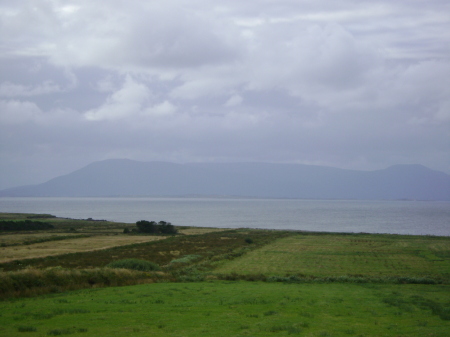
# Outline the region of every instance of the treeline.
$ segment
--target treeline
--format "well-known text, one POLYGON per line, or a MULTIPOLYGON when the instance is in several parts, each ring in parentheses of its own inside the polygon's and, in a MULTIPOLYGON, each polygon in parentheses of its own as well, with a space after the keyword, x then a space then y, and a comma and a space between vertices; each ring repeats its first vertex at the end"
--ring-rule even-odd
POLYGON ((157 223, 154 221, 150 221, 142 220, 135 223, 138 228, 138 231, 142 233, 161 234, 177 234, 178 231, 175 226, 170 223, 171 222, 160 221, 157 223))
POLYGON ((0 221, 0 231, 15 231, 36 230, 43 230, 54 229, 54 226, 46 222, 27 220, 24 220, 20 221, 0 221))

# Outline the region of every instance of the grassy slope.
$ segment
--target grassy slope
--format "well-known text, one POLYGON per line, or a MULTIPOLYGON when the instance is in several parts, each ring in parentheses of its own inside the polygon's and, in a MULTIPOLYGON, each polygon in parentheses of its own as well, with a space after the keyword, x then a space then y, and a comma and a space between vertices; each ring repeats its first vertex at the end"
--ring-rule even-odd
POLYGON ((404 285, 306 284, 289 284, 250 282, 228 282, 217 281, 198 283, 164 283, 115 288, 83 290, 64 294, 0 303, 0 334, 7 336, 23 336, 25 328, 36 331, 24 334, 28 336, 42 336, 74 333, 74 336, 225 336, 284 336, 288 335, 319 336, 448 336, 450 321, 442 318, 443 312, 450 309, 450 290, 448 286, 404 285))

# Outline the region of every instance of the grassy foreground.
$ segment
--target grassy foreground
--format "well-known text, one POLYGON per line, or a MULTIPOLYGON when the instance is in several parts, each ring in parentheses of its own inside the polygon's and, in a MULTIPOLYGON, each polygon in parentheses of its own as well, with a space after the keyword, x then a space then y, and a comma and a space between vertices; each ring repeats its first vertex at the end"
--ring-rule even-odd
MULTIPOLYGON (((337 336, 450 336, 450 237, 297 232, 241 229, 229 231, 182 228, 183 235, 160 237, 123 234, 123 227, 132 225, 90 220, 57 219, 47 215, 31 215, 50 220, 56 229, 50 231, 6 233, 0 235, 2 253, 15 249, 28 252, 26 259, 16 258, 0 263, 0 336, 50 336, 54 335, 99 336, 280 336, 294 335, 318 337, 337 336), (126 258, 155 262, 158 268, 147 271, 109 268, 126 258), (61 248, 58 254, 36 257, 43 243, 53 248, 70 244, 73 249, 69 254, 61 248), (86 238, 96 242, 108 241, 108 245, 96 246, 86 249, 86 238)), ((0 215, 0 219, 10 217, 20 219, 29 215, 0 215)))
POLYGON ((447 336, 450 329, 450 294, 448 286, 356 284, 292 284, 253 282, 233 282, 216 281, 199 283, 159 283, 126 287, 82 290, 63 294, 4 302, 0 302, 0 334, 4 336, 38 336, 61 335, 86 336, 272 336, 285 336, 289 335, 310 336, 447 336))

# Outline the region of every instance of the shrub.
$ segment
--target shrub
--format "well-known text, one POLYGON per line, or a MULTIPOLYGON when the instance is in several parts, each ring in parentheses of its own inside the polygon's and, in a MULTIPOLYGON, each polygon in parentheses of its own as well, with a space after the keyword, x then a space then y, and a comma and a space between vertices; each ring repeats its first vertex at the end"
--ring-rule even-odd
MULTIPOLYGON (((65 269, 56 267, 43 270, 35 269, 25 269, 20 271, 0 273, 0 300, 12 297, 33 296, 44 294, 85 288, 96 287, 131 285, 150 282, 149 275, 145 272, 127 269, 96 268, 92 269, 65 269)), ((40 319, 47 318, 47 314, 37 315, 40 319)), ((79 309, 73 309, 70 313, 80 313, 79 309)), ((157 278, 157 275, 152 276, 157 278)))
POLYGON ((135 270, 140 271, 153 271, 160 270, 160 269, 158 265, 152 262, 138 259, 122 259, 124 260, 120 260, 112 262, 107 265, 107 267, 112 268, 118 268, 135 270))
POLYGON ((177 234, 178 231, 175 226, 174 226, 169 222, 161 221, 158 223, 154 222, 156 221, 150 221, 142 220, 135 223, 138 228, 139 232, 145 233, 156 234, 177 234))
POLYGON ((37 230, 43 230, 54 229, 54 226, 46 222, 36 221, 26 220, 22 220, 24 221, 0 221, 0 230, 3 231, 16 231, 37 230))
POLYGON ((158 233, 158 230, 156 222, 152 221, 148 222, 150 221, 141 220, 141 221, 136 222, 136 226, 137 226, 139 231, 145 233, 150 233, 155 234, 153 233, 158 233))
POLYGON ((253 240, 250 238, 246 238, 245 241, 246 243, 251 244, 253 243, 253 240))

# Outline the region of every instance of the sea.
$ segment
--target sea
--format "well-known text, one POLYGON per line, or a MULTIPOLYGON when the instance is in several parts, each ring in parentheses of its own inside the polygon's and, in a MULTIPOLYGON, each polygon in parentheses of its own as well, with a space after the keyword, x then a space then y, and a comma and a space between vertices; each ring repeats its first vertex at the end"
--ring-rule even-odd
POLYGON ((180 198, 121 197, 101 198, 35 198, 5 197, 0 199, 0 212, 27 213, 44 213, 66 218, 106 220, 129 223, 134 223, 139 220, 158 221, 164 220, 176 226, 190 226, 199 227, 275 229, 330 232, 367 233, 382 233, 416 235, 450 236, 450 201, 381 201, 335 200, 273 199, 229 198, 196 198, 192 197, 180 198))

